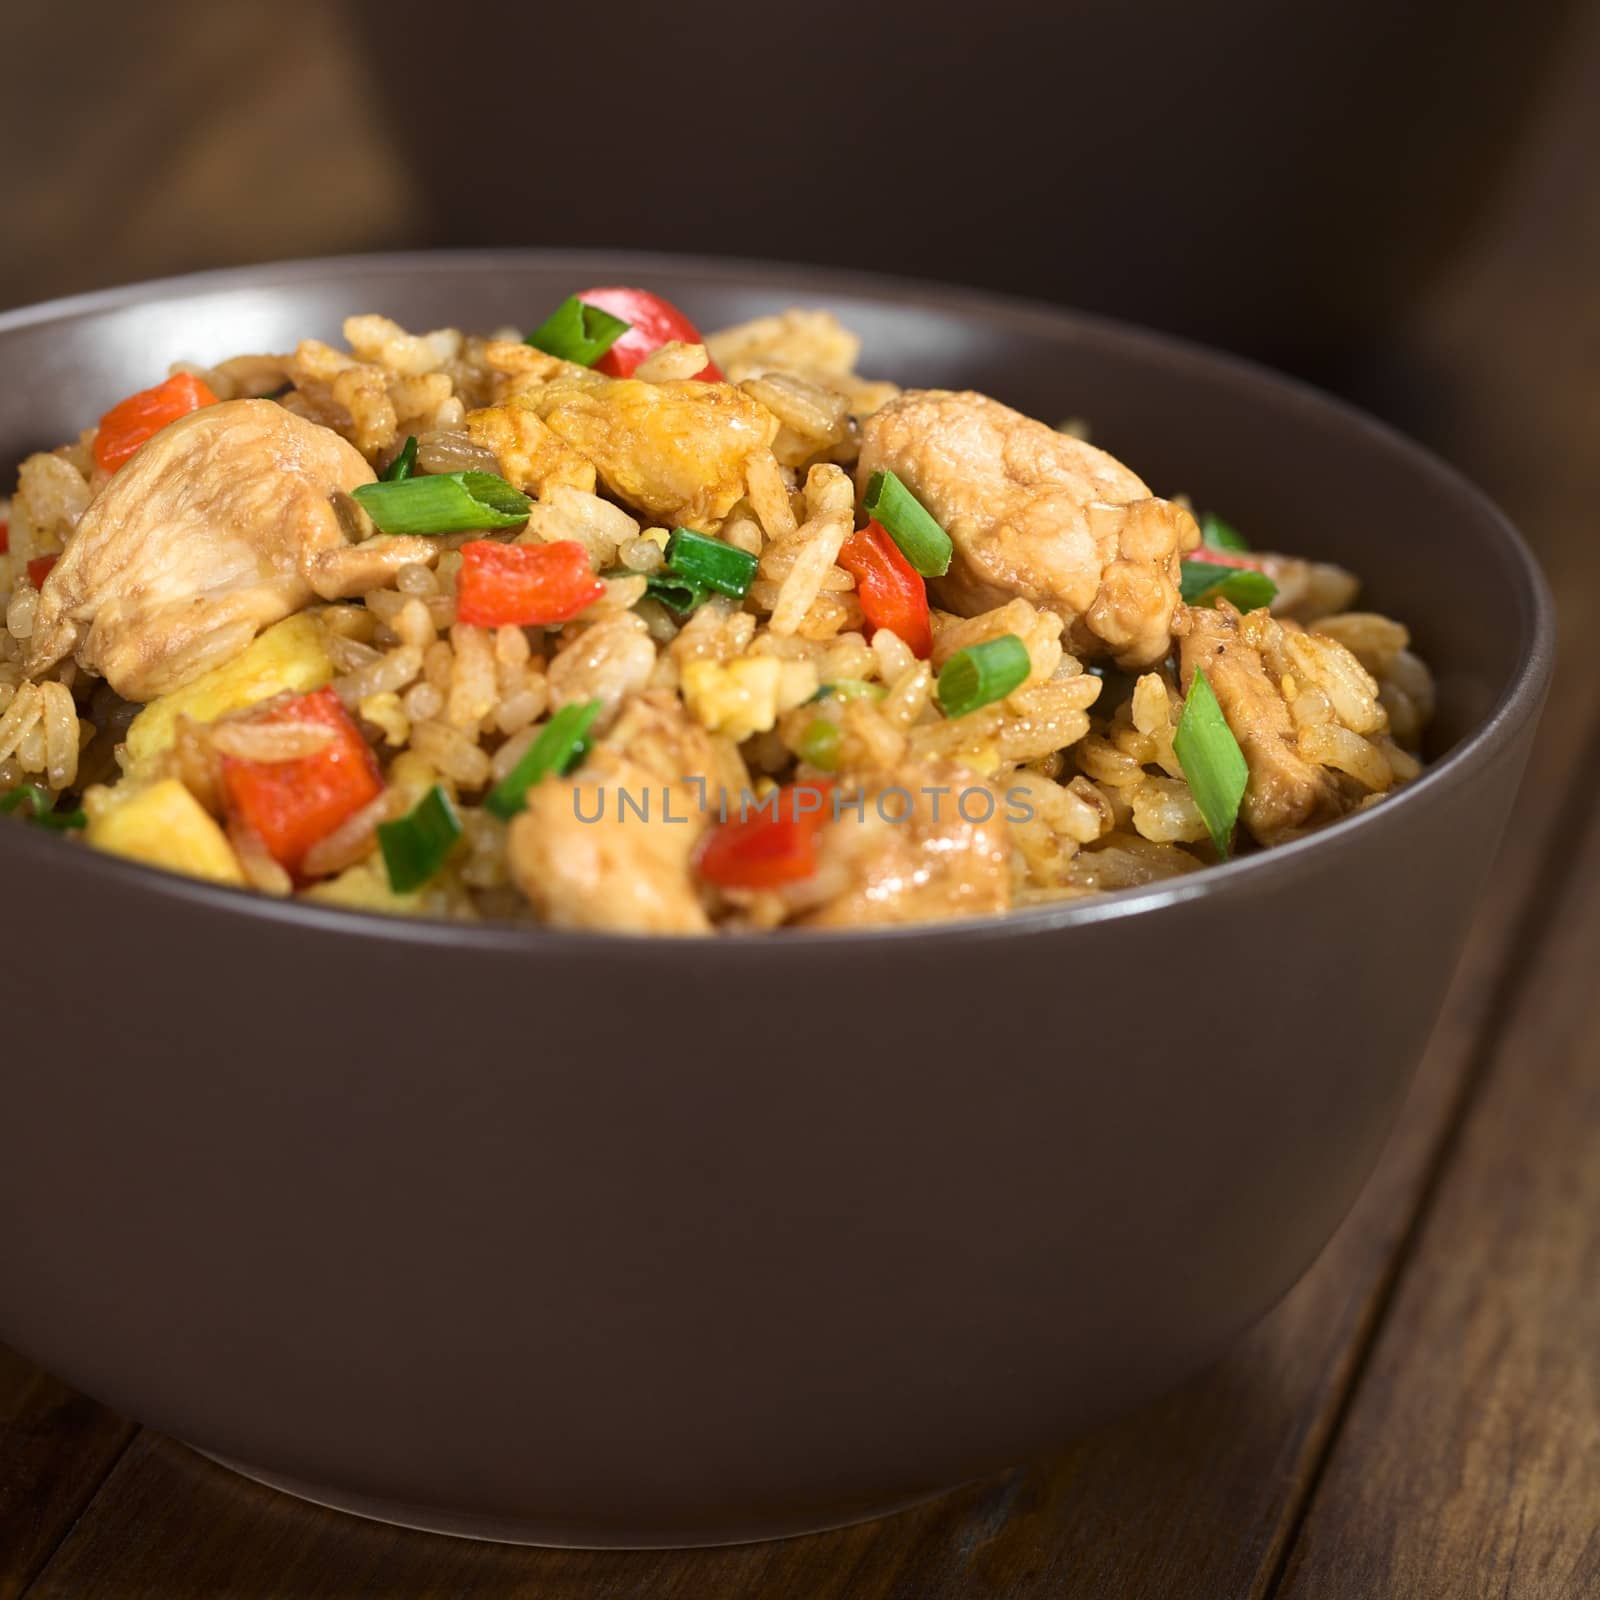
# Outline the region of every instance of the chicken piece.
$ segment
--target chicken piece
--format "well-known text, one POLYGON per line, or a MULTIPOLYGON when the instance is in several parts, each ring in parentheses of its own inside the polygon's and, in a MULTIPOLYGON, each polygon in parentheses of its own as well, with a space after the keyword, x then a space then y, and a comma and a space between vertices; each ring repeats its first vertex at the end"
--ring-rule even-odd
POLYGON ((1224 716, 1245 757, 1250 774, 1240 811, 1247 830, 1259 843, 1268 844, 1315 819, 1338 813, 1339 795, 1331 775, 1299 754, 1297 729, 1288 704, 1259 651, 1240 637, 1240 617, 1230 606, 1189 608, 1189 627, 1182 640, 1180 654, 1182 684, 1186 695, 1197 667, 1203 667, 1224 716))
POLYGON ((687 809, 693 814, 693 830, 697 836, 718 808, 718 795, 724 791, 736 798, 748 777, 734 740, 710 732, 688 714, 679 698, 669 690, 653 689, 628 698, 603 743, 622 753, 632 762, 654 775, 657 785, 675 785, 682 789, 685 803, 674 802, 674 812, 687 809))
POLYGON ((127 699, 142 702, 173 690, 241 653, 260 630, 302 608, 313 596, 316 559, 347 542, 333 497, 373 481, 373 471, 358 451, 332 431, 299 418, 275 403, 258 399, 225 402, 203 408, 165 428, 124 465, 88 506, 65 553, 50 573, 40 594, 27 671, 37 677, 69 653, 127 699))
POLYGON ((745 492, 747 467, 752 457, 769 450, 779 429, 778 418, 730 384, 688 380, 655 384, 636 379, 578 380, 558 379, 527 392, 522 398, 557 436, 592 463, 607 490, 665 525, 680 524, 711 533, 745 492))
POLYGON ((473 411, 467 415, 467 429, 472 442, 496 455, 503 475, 517 488, 542 499, 553 486, 567 486, 591 493, 595 487, 595 466, 553 432, 524 399, 473 411))
POLYGON ((745 782, 745 769, 733 741, 707 732, 689 717, 671 691, 653 690, 629 697, 611 728, 572 781, 541 784, 530 792, 528 808, 513 823, 507 848, 512 876, 543 918, 554 925, 628 932, 707 933, 711 927, 698 898, 690 866, 692 848, 718 812, 721 792, 737 797, 745 782))
POLYGON ((665 786, 655 772, 609 747, 600 747, 572 779, 538 784, 528 794, 527 808, 511 823, 507 846, 510 875, 543 920, 553 926, 615 932, 705 934, 712 930, 691 878, 690 857, 700 831, 695 806, 678 803, 678 786, 665 786), (669 815, 664 812, 665 795, 675 796, 669 815))
POLYGON ((956 550, 949 574, 928 585, 938 604, 967 617, 1001 606, 1018 595, 1063 617, 1068 648, 1083 658, 1111 656, 1122 667, 1138 670, 1167 654, 1180 604, 1180 555, 1200 544, 1198 526, 1182 506, 1153 497, 1145 483, 1113 457, 975 392, 909 391, 876 411, 865 423, 857 478, 863 489, 874 471, 890 468, 907 484, 950 535, 956 550))
POLYGON ((876 926, 997 914, 1010 909, 1009 833, 1000 797, 968 768, 940 760, 868 773, 842 785, 835 815, 817 835, 818 869, 809 883, 797 887, 801 925, 816 927, 876 926), (855 798, 864 799, 859 818, 855 798))
POLYGON ((439 554, 438 542, 427 537, 410 535, 377 535, 354 545, 342 545, 318 552, 307 562, 307 578, 319 597, 331 601, 356 596, 391 585, 402 568, 409 565, 433 566, 439 554))

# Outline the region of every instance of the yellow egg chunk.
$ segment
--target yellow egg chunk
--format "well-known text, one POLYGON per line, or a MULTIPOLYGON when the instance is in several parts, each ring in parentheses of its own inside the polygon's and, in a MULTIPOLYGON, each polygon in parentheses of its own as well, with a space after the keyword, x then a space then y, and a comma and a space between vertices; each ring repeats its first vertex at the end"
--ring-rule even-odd
POLYGON ((380 860, 370 859, 353 865, 340 874, 305 891, 305 898, 327 904, 353 909, 395 914, 420 914, 423 909, 423 896, 418 892, 399 894, 390 888, 386 872, 380 860))
POLYGON ((693 660, 682 668, 681 687, 683 698, 692 715, 708 730, 724 734, 737 741, 773 728, 776 723, 782 664, 777 657, 738 657, 724 664, 709 660, 693 660))
POLYGON ((536 412, 550 432, 593 465, 601 482, 620 500, 668 526, 682 525, 712 533, 744 494, 750 462, 770 450, 780 425, 776 416, 731 384, 688 380, 654 383, 636 379, 598 379, 586 373, 582 379, 558 379, 529 391, 518 402, 536 412))
POLYGON ((177 719, 181 714, 202 725, 285 692, 306 693, 326 685, 335 673, 324 646, 322 628, 314 615, 300 612, 264 630, 236 659, 209 671, 182 687, 151 702, 133 720, 126 733, 127 752, 134 763, 141 763, 171 747, 177 719))
POLYGON ((245 880, 226 834, 178 779, 168 778, 118 799, 90 820, 87 830, 88 843, 103 851, 201 879, 242 886, 245 880))

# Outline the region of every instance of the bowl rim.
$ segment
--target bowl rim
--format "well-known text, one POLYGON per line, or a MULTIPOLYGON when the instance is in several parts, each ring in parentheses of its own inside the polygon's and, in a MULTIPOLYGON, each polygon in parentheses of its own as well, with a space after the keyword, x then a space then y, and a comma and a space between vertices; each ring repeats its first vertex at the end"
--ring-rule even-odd
MULTIPOLYGON (((869 299, 958 318, 973 315, 1020 331, 1047 326, 1053 337, 1076 330, 1245 388, 1270 391, 1276 400, 1353 434, 1458 499, 1496 533, 1516 575, 1515 621, 1525 646, 1521 662, 1484 720, 1396 796, 1295 841, 1157 883, 1012 910, 1002 915, 887 927, 810 930, 715 938, 718 952, 816 949, 888 941, 911 944, 1023 939, 1150 913, 1193 900, 1228 900, 1251 894, 1265 874, 1288 883, 1319 872, 1335 853, 1377 843, 1415 809, 1470 784, 1512 744, 1541 705, 1554 668, 1556 611, 1540 565, 1507 515, 1466 476, 1397 429, 1303 381, 1246 358, 1104 316, 1006 294, 853 269, 625 249, 520 247, 376 252, 283 260, 170 276, 82 293, 0 312, 0 338, 23 329, 151 303, 371 274, 431 276, 441 270, 489 273, 533 265, 565 268, 578 275, 663 272, 692 273, 707 283, 869 299)), ((308 933, 497 953, 586 952, 606 961, 623 950, 698 952, 707 947, 702 936, 606 932, 394 915, 268 896, 192 878, 66 843, 39 828, 0 829, 0 859, 9 851, 133 896, 154 894, 201 912, 258 919, 308 933)))

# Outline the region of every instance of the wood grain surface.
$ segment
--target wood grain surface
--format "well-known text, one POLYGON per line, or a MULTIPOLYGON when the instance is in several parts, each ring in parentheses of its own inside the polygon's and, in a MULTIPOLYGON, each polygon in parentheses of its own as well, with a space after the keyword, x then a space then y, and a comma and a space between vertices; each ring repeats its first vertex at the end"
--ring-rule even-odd
MULTIPOLYGON (((1600 814, 1585 802, 1552 892, 1553 914, 1531 955, 1530 974, 1490 1063, 1491 1074, 1428 1213, 1290 1563, 1285 1600, 1327 1600, 1356 1593, 1397 1597, 1600 1594, 1600 1165, 1600 991, 1593 979, 1600 946, 1600 814)), ((1586 802, 1600 773, 1599 745, 1577 775, 1586 802)))
MULTIPOLYGON (((1558 596, 1564 627, 1556 683, 1529 779, 1449 1002, 1378 1174, 1312 1274, 1224 1363, 1150 1409, 1067 1449, 893 1519, 815 1538, 730 1551, 641 1554, 528 1551, 458 1542, 367 1524, 284 1499, 123 1422, 12 1357, 0 1358, 0 1597, 159 1596, 647 1597, 786 1596, 940 1600, 941 1596, 1233 1600, 1237 1597, 1576 1597, 1600 1593, 1600 990, 1600 836, 1592 818, 1600 732, 1600 537, 1600 217, 1590 167, 1600 140, 1600 11, 1596 12, 1483 240, 1390 349, 1353 360, 1345 386, 1455 459, 1512 510, 1539 550, 1558 596)), ((359 228, 380 240, 404 205, 404 186, 376 156, 349 190, 359 228)), ((210 204, 217 173, 201 169, 162 176, 163 205, 210 204)), ((256 116, 243 116, 237 149, 271 150, 256 116)), ((337 77, 337 35, 325 34, 317 70, 337 77)), ((345 107, 357 128, 371 128, 354 89, 345 107)))

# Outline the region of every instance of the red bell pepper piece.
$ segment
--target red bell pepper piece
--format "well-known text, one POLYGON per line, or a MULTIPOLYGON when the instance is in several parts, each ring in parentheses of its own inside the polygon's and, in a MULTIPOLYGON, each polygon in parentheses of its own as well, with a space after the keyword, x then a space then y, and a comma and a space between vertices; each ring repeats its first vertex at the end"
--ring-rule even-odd
POLYGON ((1243 553, 1203 545, 1184 554, 1183 560, 1192 561, 1244 570, 1265 571, 1265 564, 1260 558, 1243 553))
POLYGON ((300 721, 329 727, 335 736, 328 744, 308 755, 272 763, 223 756, 221 776, 224 808, 230 819, 244 823, 260 837, 275 861, 297 876, 307 850, 380 794, 383 784, 377 762, 359 730, 331 689, 324 688, 263 712, 258 719, 265 724, 300 721))
POLYGON ((29 560, 26 565, 27 574, 35 589, 42 589, 45 581, 59 558, 59 554, 52 553, 29 560))
POLYGON ((532 545, 508 545, 486 540, 462 546, 462 564, 457 581, 457 620, 486 628, 507 625, 526 626, 561 623, 577 615, 605 592, 605 584, 594 575, 586 547, 574 540, 532 545))
MULTIPOLYGON (((595 365, 595 369, 612 377, 629 377, 645 358, 669 342, 703 343, 703 336, 687 317, 668 301, 645 290, 629 287, 600 287, 579 291, 577 298, 631 324, 595 365)), ((693 376, 700 381, 726 381, 720 369, 709 358, 705 367, 693 376)))
POLYGON ((734 889, 770 889, 809 878, 817 869, 816 836, 832 815, 831 799, 836 785, 831 779, 791 784, 780 790, 767 807, 747 803, 746 813, 718 826, 708 836, 700 852, 698 865, 701 876, 720 887, 734 889))
POLYGON ((124 399, 101 418, 93 449, 95 460, 102 469, 113 473, 145 443, 167 425, 199 408, 218 403, 218 398, 204 381, 189 373, 180 373, 151 388, 124 399))
POLYGON ((932 652, 932 632, 926 586, 884 527, 874 519, 848 539, 839 554, 838 564, 856 578, 858 598, 871 629, 886 628, 896 633, 918 658, 926 659, 932 652))

